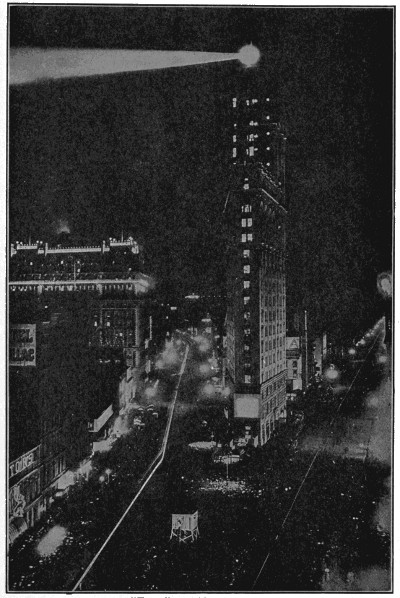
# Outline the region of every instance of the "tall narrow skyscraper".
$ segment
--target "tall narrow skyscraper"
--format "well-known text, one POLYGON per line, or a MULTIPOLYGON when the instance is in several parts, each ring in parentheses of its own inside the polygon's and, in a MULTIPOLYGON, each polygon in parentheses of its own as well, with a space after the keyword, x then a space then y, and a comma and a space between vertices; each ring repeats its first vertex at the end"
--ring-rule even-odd
POLYGON ((235 95, 231 101, 231 133, 232 179, 226 213, 231 225, 232 236, 229 248, 227 326, 227 373, 234 385, 234 416, 253 423, 254 432, 258 435, 260 444, 265 444, 278 423, 286 419, 286 323, 285 230, 287 212, 285 202, 285 136, 274 114, 269 97, 259 97, 248 92, 235 95))

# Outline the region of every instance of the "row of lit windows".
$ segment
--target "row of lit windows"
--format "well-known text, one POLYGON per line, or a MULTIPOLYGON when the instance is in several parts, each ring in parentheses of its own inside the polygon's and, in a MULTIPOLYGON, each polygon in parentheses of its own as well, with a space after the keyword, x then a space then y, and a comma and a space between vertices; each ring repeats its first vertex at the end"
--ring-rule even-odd
MULTIPOLYGON (((278 347, 282 347, 284 343, 283 342, 283 337, 279 337, 279 338, 270 339, 269 341, 267 340, 264 341, 264 351, 270 350, 274 349, 278 347)), ((262 347, 262 342, 261 345, 262 347)))
POLYGON ((283 309, 281 308, 274 308, 276 309, 269 310, 264 312, 264 318, 261 317, 266 323, 269 319, 270 322, 276 320, 283 320, 285 315, 283 309))
MULTIPOLYGON (((251 156, 249 157, 254 157, 255 153, 259 151, 259 148, 254 146, 250 146, 249 148, 246 148, 246 155, 251 156)), ((237 148, 233 146, 232 153, 232 157, 235 158, 237 157, 237 148)), ((266 162, 266 166, 271 166, 271 162, 266 162)), ((245 190, 249 188, 248 184, 247 186, 244 186, 245 190)), ((270 150, 269 146, 266 150, 270 150)))
POLYGON ((269 335, 269 336, 277 334, 284 332, 284 320, 280 322, 279 322, 275 324, 275 323, 269 325, 261 325, 261 336, 265 336, 269 335))
MULTIPOLYGON (((253 99, 248 99, 244 100, 246 104, 246 106, 257 104, 259 100, 255 98, 251 98, 253 99)), ((238 103, 238 99, 239 98, 236 97, 232 98, 232 105, 235 109, 237 107, 238 103)), ((264 101, 269 102, 270 102, 270 98, 269 97, 264 101)))
POLYGON ((253 241, 253 233, 246 233, 241 235, 241 241, 244 242, 249 242, 253 241))
POLYGON ((277 380, 267 386, 264 391, 264 397, 262 398, 266 397, 274 392, 279 389, 280 385, 281 387, 284 380, 282 377, 280 380, 277 380))
MULTIPOLYGON (((258 133, 251 133, 247 135, 246 136, 246 140, 250 142, 252 142, 258 139, 259 137, 258 133)), ((237 143, 237 136, 235 133, 232 137, 232 139, 233 143, 237 143)), ((270 136, 270 131, 267 131, 265 135, 270 136)), ((268 146, 266 149, 268 151, 272 148, 268 146)))
POLYGON ((281 288, 276 289, 271 288, 268 293, 263 288, 264 302, 264 308, 279 306, 283 306, 285 302, 285 291, 280 289, 281 288))
MULTIPOLYGON (((247 339, 244 345, 244 350, 247 355, 250 351, 249 336, 252 330, 247 326, 250 321, 251 313, 248 311, 244 311, 243 316, 245 326, 244 333, 247 339)), ((241 223, 242 228, 248 227, 252 227, 252 218, 242 218, 241 223)), ((249 204, 244 204, 241 208, 243 213, 251 213, 253 207, 249 204)), ((244 233, 242 236, 242 243, 252 239, 252 233, 244 233)), ((252 380, 251 375, 247 372, 244 376, 244 384, 251 384, 252 380)), ((243 264, 243 274, 250 274, 250 264, 243 264)), ((250 250, 244 250, 242 256, 246 262, 250 257, 250 250)), ((244 280, 243 285, 244 289, 250 289, 250 280, 244 280)), ((250 301, 250 297, 247 295, 244 301, 244 306, 248 305, 250 301)), ((250 363, 245 361, 244 365, 245 369, 250 369, 250 363)))
POLYGON ((283 350, 278 350, 275 354, 275 352, 269 355, 263 357, 263 360, 262 367, 265 368, 276 363, 280 363, 283 359, 283 350))
POLYGON ((267 415, 281 403, 285 400, 285 391, 281 390, 279 393, 266 402, 266 410, 265 415, 267 415))
MULTIPOLYGON (((258 150, 260 148, 258 148, 254 146, 250 146, 249 148, 246 148, 246 155, 253 157, 258 150)), ((235 158, 237 157, 237 148, 235 147, 233 147, 232 152, 232 157, 235 158)), ((267 166, 271 165, 269 164, 271 163, 267 163, 267 166)))
POLYGON ((265 369, 272 365, 273 365, 277 364, 278 368, 278 371, 283 371, 286 367, 286 360, 283 356, 283 351, 281 354, 281 358, 277 358, 275 352, 273 352, 272 355, 265 356, 261 365, 265 375, 265 369))
POLYGON ((275 294, 274 292, 265 296, 265 298, 264 303, 266 308, 269 307, 269 308, 277 306, 284 306, 285 300, 285 298, 279 292, 275 294))

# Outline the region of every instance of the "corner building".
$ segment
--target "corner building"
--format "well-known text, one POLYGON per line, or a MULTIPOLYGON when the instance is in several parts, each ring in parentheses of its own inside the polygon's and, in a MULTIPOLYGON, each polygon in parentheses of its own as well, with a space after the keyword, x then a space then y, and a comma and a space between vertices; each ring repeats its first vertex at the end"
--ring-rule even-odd
POLYGON ((261 445, 266 443, 274 430, 286 417, 286 310, 285 243, 286 210, 284 185, 285 169, 284 154, 286 140, 280 125, 274 117, 272 103, 268 97, 259 97, 247 92, 232 98, 230 123, 231 133, 232 180, 226 211, 232 233, 228 256, 227 297, 227 373, 234 386, 234 417, 251 426, 261 445))
POLYGON ((146 327, 143 314, 149 310, 146 297, 150 286, 149 277, 140 272, 142 262, 138 244, 130 237, 127 241, 110 240, 95 246, 72 246, 68 240, 53 247, 46 243, 25 244, 16 243, 11 246, 9 265, 9 360, 8 393, 9 533, 10 543, 39 520, 57 496, 67 491, 71 480, 88 475, 91 455, 99 441, 106 437, 112 424, 114 414, 121 406, 121 385, 128 395, 143 366, 146 327))

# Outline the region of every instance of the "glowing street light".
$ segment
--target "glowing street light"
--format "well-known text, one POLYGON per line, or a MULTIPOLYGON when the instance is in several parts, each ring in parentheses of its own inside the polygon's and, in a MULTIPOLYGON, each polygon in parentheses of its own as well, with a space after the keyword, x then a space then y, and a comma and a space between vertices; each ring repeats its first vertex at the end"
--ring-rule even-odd
POLYGON ((379 274, 377 280, 377 285, 378 289, 382 296, 386 298, 390 298, 392 295, 392 278, 391 273, 387 272, 386 272, 379 274))
POLYGON ((333 382, 337 380, 339 377, 339 372, 336 367, 332 364, 331 364, 329 368, 325 371, 325 377, 329 382, 333 382))

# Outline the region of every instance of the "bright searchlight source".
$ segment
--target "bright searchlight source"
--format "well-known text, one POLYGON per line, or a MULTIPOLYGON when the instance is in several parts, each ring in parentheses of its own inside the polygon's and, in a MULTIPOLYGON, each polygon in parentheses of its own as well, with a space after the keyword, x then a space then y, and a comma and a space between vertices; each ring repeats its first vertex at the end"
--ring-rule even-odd
POLYGON ((241 48, 238 54, 239 59, 246 67, 250 67, 255 65, 258 61, 260 57, 260 51, 254 45, 250 44, 241 48))

